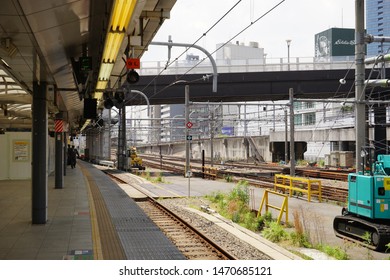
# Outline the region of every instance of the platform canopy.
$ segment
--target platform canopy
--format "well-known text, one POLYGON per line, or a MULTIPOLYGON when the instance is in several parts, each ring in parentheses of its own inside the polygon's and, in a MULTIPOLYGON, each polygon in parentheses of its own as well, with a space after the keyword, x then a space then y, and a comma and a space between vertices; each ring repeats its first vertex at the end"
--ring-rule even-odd
POLYGON ((119 76, 123 76, 127 71, 125 62, 128 57, 140 58, 165 20, 169 18, 171 10, 177 0, 80 0, 76 1, 62 0, 2 0, 0 22, 0 132, 6 130, 22 130, 31 128, 31 108, 34 80, 47 83, 47 101, 49 117, 49 130, 54 124, 53 120, 58 112, 63 112, 64 119, 69 123, 70 127, 79 128, 86 120, 83 114, 84 98, 98 98, 97 106, 101 106, 103 89, 109 84, 116 85, 119 76))

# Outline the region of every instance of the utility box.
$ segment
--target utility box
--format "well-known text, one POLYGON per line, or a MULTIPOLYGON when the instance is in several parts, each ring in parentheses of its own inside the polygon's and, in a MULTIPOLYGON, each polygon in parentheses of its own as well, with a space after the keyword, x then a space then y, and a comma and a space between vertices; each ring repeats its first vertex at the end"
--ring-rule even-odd
POLYGON ((345 168, 349 168, 353 166, 354 164, 354 155, 353 157, 354 152, 350 151, 340 151, 339 154, 339 159, 340 167, 345 168))
POLYGON ((332 167, 340 167, 340 152, 338 151, 332 151, 330 154, 330 163, 332 167))
POLYGON ((325 168, 329 168, 330 164, 330 154, 325 154, 324 157, 324 164, 325 168))

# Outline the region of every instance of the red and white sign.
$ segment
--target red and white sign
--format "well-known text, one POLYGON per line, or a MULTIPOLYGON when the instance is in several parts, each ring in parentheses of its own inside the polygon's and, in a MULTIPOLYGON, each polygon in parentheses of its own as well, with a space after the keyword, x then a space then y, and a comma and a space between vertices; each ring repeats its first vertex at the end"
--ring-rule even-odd
POLYGON ((55 132, 63 132, 63 120, 58 119, 56 120, 55 121, 55 132))
POLYGON ((129 69, 140 69, 140 59, 138 58, 128 58, 126 62, 126 68, 129 69))
POLYGON ((193 123, 189 121, 189 123, 188 121, 186 125, 187 127, 188 128, 192 128, 193 124, 193 123))

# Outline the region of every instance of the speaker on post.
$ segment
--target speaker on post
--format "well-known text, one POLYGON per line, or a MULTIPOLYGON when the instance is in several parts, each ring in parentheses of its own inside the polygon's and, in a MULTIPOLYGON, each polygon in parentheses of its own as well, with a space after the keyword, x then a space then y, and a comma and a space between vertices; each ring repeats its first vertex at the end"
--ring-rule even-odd
POLYGON ((85 120, 86 119, 96 119, 97 117, 97 99, 87 98, 85 99, 84 100, 84 112, 83 112, 85 120))

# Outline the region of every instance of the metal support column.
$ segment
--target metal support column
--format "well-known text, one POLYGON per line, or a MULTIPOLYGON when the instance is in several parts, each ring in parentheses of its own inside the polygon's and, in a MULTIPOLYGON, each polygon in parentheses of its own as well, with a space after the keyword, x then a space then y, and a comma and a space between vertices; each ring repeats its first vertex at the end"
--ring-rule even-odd
POLYGON ((126 148, 126 107, 124 106, 125 107, 121 108, 119 113, 120 117, 119 127, 118 136, 118 148, 117 152, 118 158, 118 164, 117 169, 122 170, 126 169, 125 168, 126 148))
MULTIPOLYGON (((214 112, 213 110, 210 114, 211 114, 210 120, 210 166, 213 167, 214 163, 214 129, 214 112)), ((214 110, 214 108, 212 109, 214 110)))
POLYGON ((55 188, 58 189, 62 189, 63 187, 63 162, 64 164, 63 155, 64 151, 63 146, 63 118, 62 113, 58 113, 56 116, 55 133, 55 188))
POLYGON ((356 102, 355 117, 356 141, 356 171, 363 171, 362 159, 360 155, 362 147, 366 146, 366 131, 367 125, 366 120, 365 93, 364 89, 365 73, 365 66, 364 62, 365 54, 365 39, 364 41, 365 33, 364 8, 364 0, 355 0, 355 70, 355 98, 356 102))
POLYGON ((48 129, 46 95, 46 82, 38 82, 36 79, 33 83, 32 117, 33 119, 32 132, 32 224, 43 224, 47 223, 48 193, 47 155, 48 129))
POLYGON ((186 162, 185 169, 185 176, 191 177, 190 176, 189 174, 190 170, 190 148, 189 131, 188 127, 189 119, 189 85, 185 85, 185 151, 186 162))
POLYGON ((387 147, 386 129, 387 125, 386 124, 386 108, 383 104, 379 104, 374 107, 374 120, 375 124, 374 129, 374 136, 375 156, 375 160, 376 160, 378 154, 387 154, 388 146, 387 147))
POLYGON ((295 176, 295 148, 294 129, 295 131, 294 122, 294 99, 293 95, 294 93, 293 88, 289 88, 290 117, 290 176, 295 176))
POLYGON ((68 159, 67 153, 68 155, 68 145, 67 136, 66 132, 63 132, 63 156, 64 154, 63 161, 63 175, 66 176, 66 172, 68 159))
POLYGON ((111 115, 111 110, 108 110, 108 119, 109 119, 108 123, 105 124, 105 128, 107 129, 107 136, 108 138, 106 142, 107 146, 106 145, 107 152, 106 150, 108 160, 112 160, 111 155, 111 115))
POLYGON ((284 110, 285 117, 284 122, 285 120, 285 156, 284 158, 285 164, 288 164, 289 161, 288 156, 288 122, 287 113, 287 109, 284 110))

